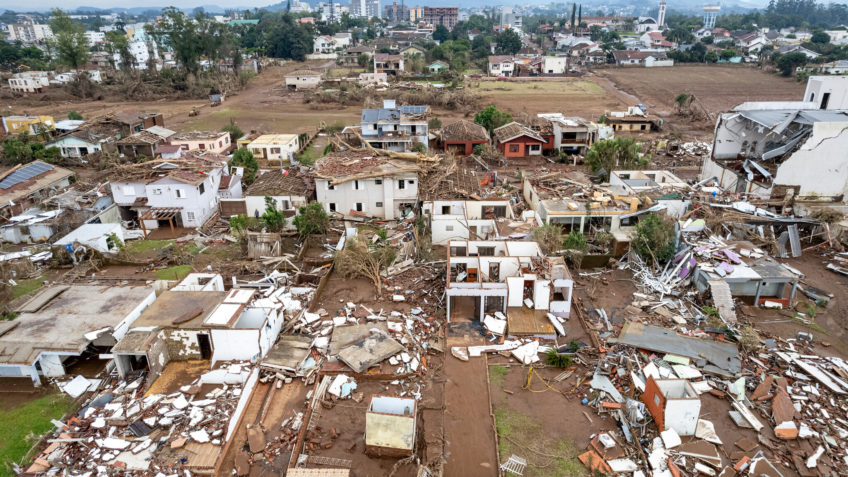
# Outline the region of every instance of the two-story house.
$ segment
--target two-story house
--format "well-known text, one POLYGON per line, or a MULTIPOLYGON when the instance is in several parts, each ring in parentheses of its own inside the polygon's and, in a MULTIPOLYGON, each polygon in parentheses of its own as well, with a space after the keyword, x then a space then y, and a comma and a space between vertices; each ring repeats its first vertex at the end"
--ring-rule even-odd
POLYGON ((222 178, 228 174, 227 158, 219 155, 194 151, 185 154, 179 161, 150 163, 149 167, 133 168, 130 172, 126 172, 111 181, 112 200, 119 206, 123 220, 136 220, 144 231, 161 227, 200 227, 217 211, 219 195, 230 197, 236 195, 240 196, 240 177, 228 179, 227 188, 221 189, 222 178))
POLYGON ((537 116, 541 117, 550 121, 553 129, 553 148, 559 151, 567 153, 585 155, 598 138, 598 126, 579 117, 567 117, 560 113, 544 113, 537 116))
POLYGON ((490 76, 504 76, 509 77, 514 75, 516 71, 515 64, 515 60, 512 56, 506 55, 488 56, 488 72, 490 76))
POLYGON ((423 202, 422 211, 425 217, 429 218, 431 233, 431 242, 435 245, 446 245, 452 240, 495 240, 501 237, 498 228, 498 219, 507 219, 511 220, 515 218, 512 208, 508 200, 504 199, 495 199, 491 200, 440 200, 423 202))
POLYGON ((361 137, 374 148, 396 151, 410 151, 418 142, 428 148, 428 119, 430 112, 429 106, 417 106, 413 105, 397 106, 395 100, 384 100, 382 109, 363 109, 361 116, 361 137))
POLYGON ((389 219, 399 219, 411 214, 418 199, 418 171, 416 166, 408 161, 399 160, 377 155, 365 150, 349 150, 331 153, 317 161, 315 167, 315 189, 317 201, 321 203, 328 212, 349 216, 374 217, 389 219))
POLYGON ((263 134, 251 141, 246 147, 257 159, 264 159, 276 161, 291 162, 298 150, 300 145, 298 135, 294 134, 263 134))
POLYGON ((555 317, 569 317, 573 286, 573 281, 562 257, 545 257, 536 241, 505 241, 453 240, 448 243, 446 274, 446 308, 448 321, 483 321, 487 315, 504 316, 509 335, 556 335, 555 317))
POLYGON ((229 132, 205 132, 193 131, 193 132, 178 134, 171 137, 169 141, 171 145, 180 145, 184 151, 193 151, 197 150, 210 152, 218 154, 227 154, 232 147, 229 132))
POLYGON ((326 54, 333 53, 336 49, 336 44, 335 40, 332 36, 326 35, 322 35, 315 38, 313 42, 313 52, 317 54, 326 54))
POLYGON ((395 76, 400 76, 405 71, 403 55, 396 54, 376 53, 373 58, 374 64, 374 73, 384 73, 395 76))

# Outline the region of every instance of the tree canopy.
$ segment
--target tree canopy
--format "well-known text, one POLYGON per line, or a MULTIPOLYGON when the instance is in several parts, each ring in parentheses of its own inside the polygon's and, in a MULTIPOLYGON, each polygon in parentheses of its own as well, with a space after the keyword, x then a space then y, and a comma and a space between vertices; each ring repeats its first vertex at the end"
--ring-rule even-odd
POLYGON ((475 115, 474 122, 486 128, 489 132, 491 134, 493 130, 513 121, 513 116, 509 113, 498 110, 494 105, 489 105, 475 115))

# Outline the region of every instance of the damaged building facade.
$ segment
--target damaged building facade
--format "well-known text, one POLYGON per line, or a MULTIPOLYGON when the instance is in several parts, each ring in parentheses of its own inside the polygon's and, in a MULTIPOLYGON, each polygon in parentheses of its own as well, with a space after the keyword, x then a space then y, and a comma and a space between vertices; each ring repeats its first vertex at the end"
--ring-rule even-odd
POLYGON ((809 103, 770 102, 766 103, 745 103, 719 116, 716 125, 712 153, 705 159, 701 169, 701 180, 713 179, 715 184, 726 190, 761 198, 782 199, 787 197, 843 202, 848 190, 848 157, 844 153, 848 145, 848 111, 822 110, 809 103))
POLYGON ((504 241, 465 241, 455 240, 449 242, 447 262, 446 305, 448 321, 483 319, 486 314, 503 314, 508 318, 540 314, 544 317, 548 312, 557 316, 566 317, 570 315, 573 281, 561 257, 547 259, 536 242, 504 241))
POLYGON ((423 213, 429 218, 433 245, 447 245, 453 240, 488 240, 500 237, 498 229, 497 218, 514 219, 514 214, 509 200, 457 200, 453 201, 439 200, 424 202, 422 209, 423 213))
POLYGON ((134 323, 156 300, 154 289, 146 286, 107 287, 80 285, 63 285, 46 288, 16 310, 20 315, 15 320, 4 322, 0 326, 0 377, 30 377, 36 386, 41 386, 41 377, 57 377, 65 375, 67 364, 85 359, 94 359, 102 353, 108 354, 116 343, 123 338, 134 323))

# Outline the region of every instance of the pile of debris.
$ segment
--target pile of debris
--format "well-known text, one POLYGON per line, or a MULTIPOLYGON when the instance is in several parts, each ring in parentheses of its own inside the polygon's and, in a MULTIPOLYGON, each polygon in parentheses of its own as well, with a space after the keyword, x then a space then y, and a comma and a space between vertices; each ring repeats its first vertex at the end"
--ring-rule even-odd
POLYGON ((171 394, 143 394, 143 377, 129 383, 122 381, 113 386, 101 389, 102 380, 90 380, 79 376, 59 386, 73 397, 79 397, 95 388, 80 410, 65 422, 55 421, 57 437, 49 440, 26 473, 57 472, 77 474, 105 472, 107 466, 128 472, 173 474, 213 468, 223 445, 230 436, 238 418, 237 405, 249 392, 251 371, 249 364, 231 362, 207 373, 171 394), (209 462, 196 456, 210 453, 214 458, 209 462))

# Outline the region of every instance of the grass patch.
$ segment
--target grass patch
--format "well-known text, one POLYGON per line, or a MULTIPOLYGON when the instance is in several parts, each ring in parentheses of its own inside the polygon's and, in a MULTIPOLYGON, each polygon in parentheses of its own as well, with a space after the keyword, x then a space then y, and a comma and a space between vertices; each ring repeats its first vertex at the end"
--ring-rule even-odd
POLYGON ((135 240, 126 243, 124 252, 131 255, 143 254, 163 249, 174 242, 171 240, 135 240))
POLYGON ((579 80, 567 80, 565 81, 488 81, 480 83, 479 91, 495 94, 547 95, 568 96, 601 95, 606 94, 601 86, 591 81, 579 80))
POLYGON ((503 387, 505 375, 509 373, 509 368, 504 366, 496 365, 489 367, 489 377, 491 385, 499 387, 503 387))
POLYGON ((587 475, 587 471, 577 458, 578 452, 570 441, 552 438, 543 428, 540 422, 519 412, 506 409, 497 408, 495 412, 496 429, 498 434, 498 449, 500 462, 506 461, 510 455, 515 454, 523 457, 527 460, 528 466, 524 475, 540 477, 559 477, 587 475))
POLYGON ((155 272, 156 277, 161 280, 181 280, 187 275, 192 272, 193 268, 192 265, 179 265, 171 267, 165 269, 157 270, 155 272))
POLYGON ((10 477, 14 475, 10 467, 13 462, 20 463, 34 443, 35 438, 53 429, 50 419, 60 419, 73 408, 73 401, 67 396, 63 394, 54 394, 39 398, 35 400, 14 408, 0 411, 0 465, 0 477, 10 477))
POLYGON ((15 299, 30 293, 40 288, 43 284, 43 277, 37 277, 32 279, 16 280, 17 285, 13 287, 12 295, 13 299, 15 299))

